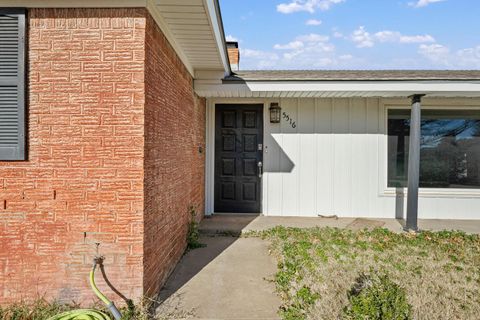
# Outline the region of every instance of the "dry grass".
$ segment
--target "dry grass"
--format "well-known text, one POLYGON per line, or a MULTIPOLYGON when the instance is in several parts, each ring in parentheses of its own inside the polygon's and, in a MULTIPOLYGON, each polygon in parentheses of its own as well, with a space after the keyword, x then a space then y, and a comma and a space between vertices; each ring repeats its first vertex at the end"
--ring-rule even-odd
POLYGON ((340 319, 347 302, 347 292, 360 274, 374 272, 386 273, 396 283, 406 290, 408 302, 413 306, 413 319, 480 319, 480 237, 459 232, 426 232, 418 234, 395 234, 383 229, 356 232, 329 228, 302 229, 278 227, 260 234, 272 241, 272 250, 279 260, 279 270, 276 276, 277 287, 285 302, 281 312, 284 319, 340 319))

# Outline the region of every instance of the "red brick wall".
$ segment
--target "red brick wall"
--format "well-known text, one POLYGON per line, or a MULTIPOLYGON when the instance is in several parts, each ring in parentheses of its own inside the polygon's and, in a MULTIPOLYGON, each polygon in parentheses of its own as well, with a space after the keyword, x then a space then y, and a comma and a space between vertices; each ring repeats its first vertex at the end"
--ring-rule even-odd
MULTIPOLYGON (((126 295, 136 298, 141 297, 143 290, 143 206, 144 63, 145 9, 31 9, 29 13, 29 126, 28 141, 29 160, 20 162, 0 162, 0 303, 6 303, 24 298, 31 299, 42 295, 64 301, 90 302, 94 300, 88 285, 87 277, 95 251, 94 242, 101 242, 100 252, 106 256, 107 271, 113 283, 126 295)), ((106 288, 100 276, 98 286, 106 288)), ((114 297, 111 291, 106 290, 107 294, 114 297)))
POLYGON ((193 91, 193 82, 192 78, 164 36, 150 16, 147 20, 146 35, 146 65, 145 76, 146 94, 145 117, 145 204, 144 257, 144 289, 147 294, 152 294, 160 288, 184 251, 186 244, 187 225, 190 220, 189 207, 194 206, 199 214, 203 216, 204 204, 205 99, 198 98, 193 91))
MULTIPOLYGON (((191 77, 153 20, 145 9, 31 9, 29 13, 29 82, 28 140, 29 160, 20 162, 0 162, 0 304, 42 296, 63 301, 75 301, 87 304, 95 300, 89 288, 87 279, 95 249, 94 242, 100 242, 100 253, 106 256, 107 274, 121 292, 133 299, 156 293, 184 251, 187 226, 189 219, 188 207, 193 206, 203 215, 204 185, 205 101, 195 96, 191 77)), ((98 276, 98 284, 110 297, 118 299, 98 276)))

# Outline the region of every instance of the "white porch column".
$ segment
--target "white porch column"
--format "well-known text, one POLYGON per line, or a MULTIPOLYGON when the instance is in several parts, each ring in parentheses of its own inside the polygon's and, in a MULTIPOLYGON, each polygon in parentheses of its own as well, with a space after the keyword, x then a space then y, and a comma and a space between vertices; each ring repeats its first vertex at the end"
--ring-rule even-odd
POLYGON ((412 95, 412 102, 410 126, 409 148, 408 171, 408 185, 407 208, 406 230, 418 231, 418 196, 419 182, 420 160, 420 149, 421 127, 421 98, 425 95, 421 94, 412 95))

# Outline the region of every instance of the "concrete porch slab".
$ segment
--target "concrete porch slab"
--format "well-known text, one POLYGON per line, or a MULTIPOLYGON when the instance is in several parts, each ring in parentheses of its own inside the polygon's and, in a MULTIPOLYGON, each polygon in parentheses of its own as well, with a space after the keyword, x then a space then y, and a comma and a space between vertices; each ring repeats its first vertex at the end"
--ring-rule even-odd
MULTIPOLYGON (((246 232, 267 230, 276 226, 296 227, 300 228, 323 227, 349 228, 355 230, 378 227, 386 228, 394 232, 403 232, 403 221, 395 219, 359 218, 333 218, 311 217, 281 217, 261 216, 230 214, 215 214, 204 219, 201 223, 200 228, 201 233, 210 235, 219 234, 229 234, 238 235, 246 232)), ((463 231, 467 233, 480 233, 480 220, 419 220, 419 226, 420 230, 442 231, 443 230, 456 230, 463 231)))

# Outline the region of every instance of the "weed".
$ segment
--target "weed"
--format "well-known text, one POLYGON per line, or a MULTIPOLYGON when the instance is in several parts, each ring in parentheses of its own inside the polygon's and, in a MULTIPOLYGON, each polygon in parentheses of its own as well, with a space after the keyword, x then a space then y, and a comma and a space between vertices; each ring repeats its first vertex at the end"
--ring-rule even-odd
POLYGON ((187 250, 192 250, 197 248, 204 247, 205 245, 199 242, 200 233, 199 232, 199 224, 197 221, 197 214, 196 210, 194 206, 190 206, 189 209, 190 217, 191 215, 190 221, 188 226, 187 239, 187 250))

